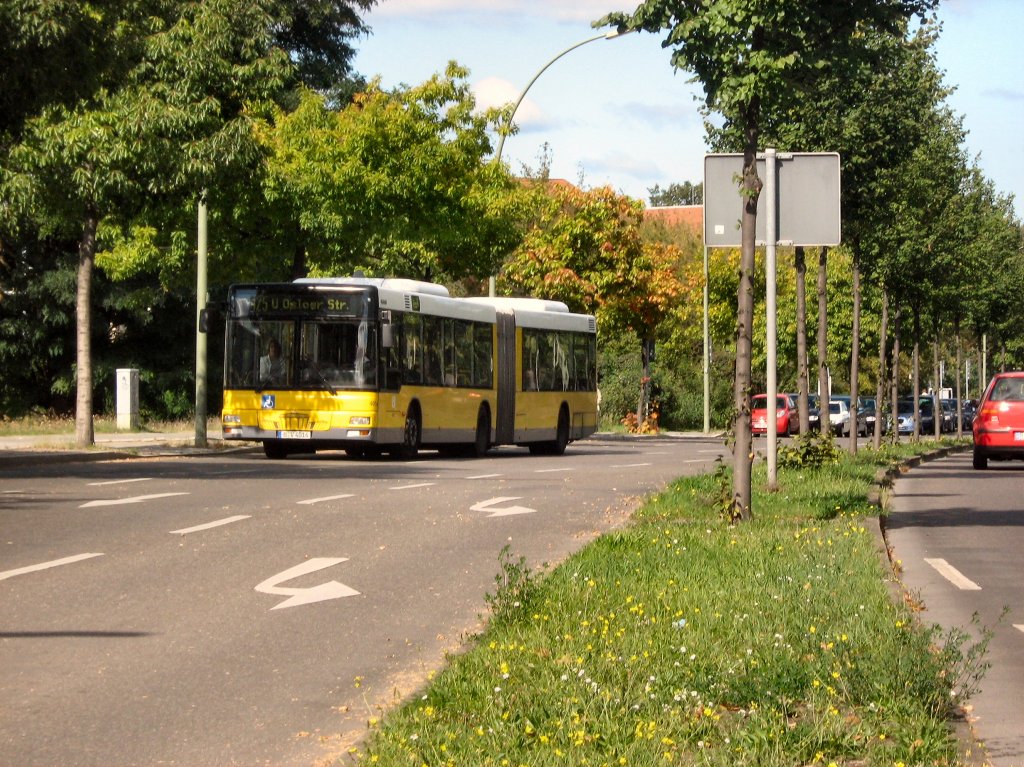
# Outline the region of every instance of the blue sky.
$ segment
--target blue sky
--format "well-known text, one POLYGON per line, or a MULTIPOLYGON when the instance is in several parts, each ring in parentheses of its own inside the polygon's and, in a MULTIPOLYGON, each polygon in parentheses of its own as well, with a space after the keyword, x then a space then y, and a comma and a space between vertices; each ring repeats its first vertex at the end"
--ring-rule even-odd
MULTIPOLYGON (((616 190, 647 201, 650 186, 703 180, 704 131, 699 110, 700 87, 689 82, 689 74, 673 71, 659 35, 638 33, 588 43, 558 59, 531 86, 515 117, 520 131, 506 140, 502 156, 514 171, 537 167, 544 144, 550 147, 553 175, 590 187, 609 184, 616 190)), ((420 84, 453 60, 467 67, 479 105, 512 103, 541 68, 563 50, 599 33, 589 23, 611 10, 632 10, 639 2, 618 0, 381 0, 366 17, 373 34, 359 42, 355 68, 367 77, 379 76, 385 87, 420 84)), ((948 102, 968 128, 967 150, 1001 194, 1014 194, 1017 216, 1024 214, 1024 47, 1019 38, 1024 25, 1024 3, 1019 0, 945 0, 939 9, 944 31, 935 50, 948 85, 957 87, 948 102)))

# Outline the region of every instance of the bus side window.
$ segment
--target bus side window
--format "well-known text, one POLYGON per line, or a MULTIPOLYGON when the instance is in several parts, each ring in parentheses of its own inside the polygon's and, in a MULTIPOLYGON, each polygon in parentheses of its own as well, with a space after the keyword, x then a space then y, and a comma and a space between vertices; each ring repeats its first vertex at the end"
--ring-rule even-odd
POLYGON ((454 344, 455 366, 455 378, 457 386, 471 386, 473 382, 472 370, 474 338, 473 324, 469 321, 455 320, 454 325, 455 333, 454 344))
POLYGON ((493 365, 494 339, 495 326, 487 323, 474 323, 473 370, 473 385, 479 388, 492 388, 493 376, 493 365))
POLYGON ((450 318, 443 319, 442 366, 443 374, 442 383, 446 386, 455 386, 460 383, 456 368, 456 328, 460 324, 457 320, 450 318))
POLYGON ((423 329, 424 365, 424 383, 436 386, 444 385, 442 362, 443 342, 443 320, 439 317, 425 315, 421 317, 423 329))
POLYGON ((411 312, 403 313, 401 351, 403 371, 403 382, 410 384, 417 384, 422 383, 423 353, 421 334, 421 316, 411 312))

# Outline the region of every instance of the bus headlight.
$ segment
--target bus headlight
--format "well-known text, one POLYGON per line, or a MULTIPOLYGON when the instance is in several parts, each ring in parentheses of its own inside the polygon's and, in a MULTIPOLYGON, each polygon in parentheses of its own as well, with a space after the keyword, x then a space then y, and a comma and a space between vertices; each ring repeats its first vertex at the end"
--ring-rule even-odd
POLYGON ((352 416, 349 420, 349 426, 369 426, 371 421, 370 416, 352 416))
POLYGON ((241 419, 240 415, 230 414, 223 414, 222 417, 222 424, 241 424, 241 419))

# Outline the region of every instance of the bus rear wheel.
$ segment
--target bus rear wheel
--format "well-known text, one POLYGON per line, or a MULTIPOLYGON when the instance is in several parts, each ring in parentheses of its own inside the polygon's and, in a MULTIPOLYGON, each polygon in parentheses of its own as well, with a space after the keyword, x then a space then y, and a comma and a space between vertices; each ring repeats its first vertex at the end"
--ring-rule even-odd
POLYGON ((485 456, 490 447, 490 417, 489 410, 485 407, 481 407, 478 417, 476 428, 475 440, 472 447, 473 455, 478 458, 485 456))
POLYGON ((560 456, 564 453, 569 441, 569 434, 570 430, 568 412, 564 406, 560 411, 559 414, 555 441, 536 443, 529 446, 531 454, 539 455, 560 456))

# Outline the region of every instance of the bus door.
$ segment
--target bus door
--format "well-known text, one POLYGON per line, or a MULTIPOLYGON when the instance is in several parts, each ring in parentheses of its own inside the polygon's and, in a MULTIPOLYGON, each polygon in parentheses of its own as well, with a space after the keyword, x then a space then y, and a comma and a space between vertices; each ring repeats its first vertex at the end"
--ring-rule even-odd
POLYGON ((498 344, 497 397, 496 431, 495 440, 496 444, 510 444, 514 443, 516 375, 516 331, 515 316, 513 312, 499 310, 496 315, 498 344))

